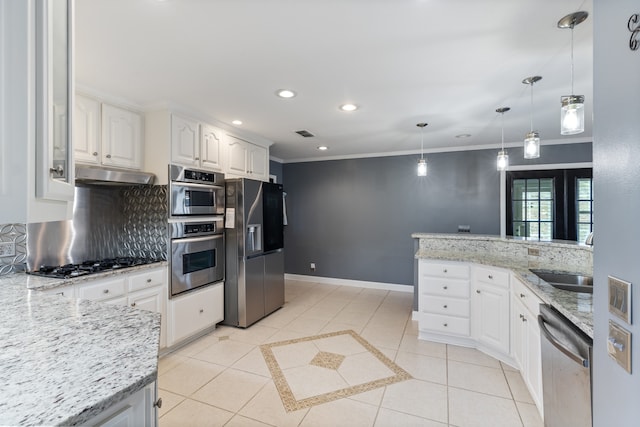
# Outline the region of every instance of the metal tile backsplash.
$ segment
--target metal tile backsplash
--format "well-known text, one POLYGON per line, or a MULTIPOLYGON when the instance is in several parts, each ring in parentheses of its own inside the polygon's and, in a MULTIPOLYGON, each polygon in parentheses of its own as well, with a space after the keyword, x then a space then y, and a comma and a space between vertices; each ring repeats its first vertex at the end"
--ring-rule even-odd
POLYGON ((167 186, 144 186, 118 187, 76 186, 73 219, 65 221, 27 224, 27 270, 36 270, 42 265, 58 265, 81 262, 87 260, 129 256, 167 259, 167 213, 167 186))
POLYGON ((26 224, 0 224, 0 242, 13 242, 15 245, 15 255, 6 257, 0 257, 0 276, 12 273, 18 271, 24 271, 27 257, 27 239, 26 224))

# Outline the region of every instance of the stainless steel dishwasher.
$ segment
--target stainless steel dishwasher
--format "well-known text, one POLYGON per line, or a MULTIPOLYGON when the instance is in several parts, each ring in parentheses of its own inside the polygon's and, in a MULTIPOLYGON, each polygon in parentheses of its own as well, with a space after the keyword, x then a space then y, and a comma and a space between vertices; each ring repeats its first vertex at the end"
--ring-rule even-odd
POLYGON ((544 419, 544 427, 592 427, 591 372, 591 360, 593 340, 578 328, 562 314, 549 305, 543 303, 540 307, 540 314, 538 318, 541 334, 542 368, 544 419))

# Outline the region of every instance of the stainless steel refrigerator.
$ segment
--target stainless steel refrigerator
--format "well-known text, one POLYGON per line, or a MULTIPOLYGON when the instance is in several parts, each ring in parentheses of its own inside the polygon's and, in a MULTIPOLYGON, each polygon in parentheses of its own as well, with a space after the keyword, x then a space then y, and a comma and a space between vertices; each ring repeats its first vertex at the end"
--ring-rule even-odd
POLYGON ((284 305, 284 269, 283 202, 282 185, 247 179, 226 179, 226 203, 225 220, 226 258, 225 303, 224 324, 246 328, 284 305))

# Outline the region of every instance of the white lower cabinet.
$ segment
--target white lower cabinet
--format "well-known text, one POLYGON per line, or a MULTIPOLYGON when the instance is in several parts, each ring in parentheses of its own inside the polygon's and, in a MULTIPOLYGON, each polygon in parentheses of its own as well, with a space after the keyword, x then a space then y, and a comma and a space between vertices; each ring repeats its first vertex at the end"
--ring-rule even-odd
POLYGON ((110 278, 89 280, 75 284, 48 289, 41 291, 45 293, 91 300, 116 305, 126 305, 139 309, 147 310, 161 314, 161 326, 160 349, 167 346, 167 305, 168 293, 167 289, 168 273, 167 267, 145 269, 134 273, 124 273, 110 278))
POLYGON ((158 423, 156 400, 156 383, 154 382, 137 392, 120 402, 119 402, 87 422, 83 426, 108 427, 155 427, 158 423))
POLYGON ((442 340, 441 335, 448 336, 469 337, 470 333, 469 317, 470 313, 469 300, 469 266, 458 263, 434 262, 426 260, 419 260, 419 326, 421 338, 438 341, 442 340))
POLYGON ((457 262, 420 259, 418 263, 418 306, 419 338, 439 342, 476 348, 500 360, 518 367, 533 399, 542 415, 542 386, 540 334, 537 321, 541 300, 523 283, 509 271, 501 268, 457 262))
POLYGON ((531 395, 542 415, 542 377, 540 332, 537 320, 539 305, 543 302, 517 279, 512 276, 512 313, 511 318, 513 349, 513 356, 520 369, 523 379, 531 395))
POLYGON ((471 320, 473 338, 479 343, 483 344, 491 354, 496 351, 500 354, 510 354, 510 328, 509 309, 510 302, 509 273, 502 270, 473 266, 472 287, 473 285, 471 320))
POLYGON ((180 342, 206 329, 214 326, 224 319, 224 284, 221 282, 205 287, 200 290, 195 290, 185 294, 174 297, 169 301, 169 315, 170 321, 168 333, 168 345, 171 346, 180 342))

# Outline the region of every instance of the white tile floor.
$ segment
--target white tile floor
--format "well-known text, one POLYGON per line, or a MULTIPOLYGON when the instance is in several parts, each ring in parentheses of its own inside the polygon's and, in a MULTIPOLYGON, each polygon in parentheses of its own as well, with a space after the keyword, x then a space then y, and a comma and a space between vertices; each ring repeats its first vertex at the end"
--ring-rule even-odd
POLYGON ((183 426, 447 426, 535 427, 543 424, 519 373, 477 350, 417 340, 417 322, 411 320, 413 294, 407 293, 291 281, 286 282, 286 306, 246 330, 221 326, 210 334, 162 358, 159 364, 159 395, 164 400, 160 413, 160 427, 183 426), (343 330, 353 330, 411 375, 411 379, 296 411, 286 412, 260 349, 259 345, 343 330))

